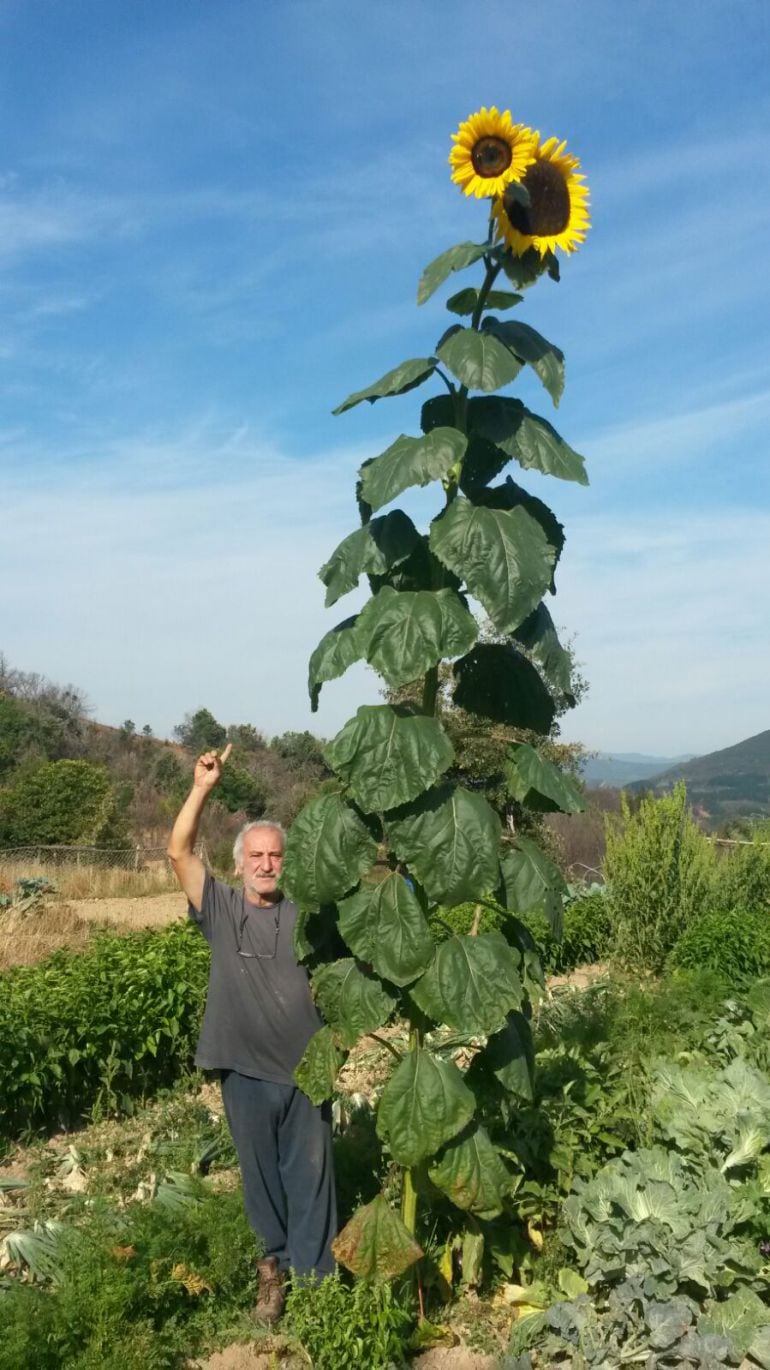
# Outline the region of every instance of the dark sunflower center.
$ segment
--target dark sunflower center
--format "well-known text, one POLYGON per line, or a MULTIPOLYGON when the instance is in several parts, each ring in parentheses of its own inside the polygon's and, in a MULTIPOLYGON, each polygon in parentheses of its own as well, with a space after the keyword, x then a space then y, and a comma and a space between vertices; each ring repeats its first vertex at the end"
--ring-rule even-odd
POLYGON ((542 237, 558 235, 568 227, 570 218, 570 200, 568 188, 562 172, 548 160, 539 160, 527 169, 522 182, 529 194, 530 204, 526 206, 504 195, 504 208, 513 227, 523 234, 542 237))
POLYGON ((512 151, 510 145, 505 139, 494 136, 487 136, 478 140, 474 145, 471 152, 471 157, 474 169, 479 176, 489 178, 501 175, 510 166, 512 159, 512 151))

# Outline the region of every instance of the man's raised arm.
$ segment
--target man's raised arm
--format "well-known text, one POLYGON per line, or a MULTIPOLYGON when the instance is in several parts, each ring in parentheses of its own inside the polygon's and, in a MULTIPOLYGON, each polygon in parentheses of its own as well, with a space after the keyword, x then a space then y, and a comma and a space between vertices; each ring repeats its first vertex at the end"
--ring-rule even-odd
POLYGON ((181 886, 189 901, 197 911, 201 912, 205 880, 205 866, 194 850, 201 815, 211 792, 219 782, 223 765, 228 759, 232 746, 228 743, 220 757, 214 752, 205 753, 196 762, 192 788, 176 818, 167 848, 167 854, 181 886))

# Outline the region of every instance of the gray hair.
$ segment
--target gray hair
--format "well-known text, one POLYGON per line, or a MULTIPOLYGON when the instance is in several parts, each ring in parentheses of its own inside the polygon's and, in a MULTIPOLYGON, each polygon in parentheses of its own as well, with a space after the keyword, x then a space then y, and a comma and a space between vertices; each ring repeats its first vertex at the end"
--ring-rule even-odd
POLYGON ((236 837, 233 848, 233 855, 235 867, 239 867, 242 862, 244 842, 248 833, 256 829, 268 829, 278 833, 285 848, 287 832, 278 822, 268 819, 263 820, 253 820, 248 822, 241 828, 236 837))

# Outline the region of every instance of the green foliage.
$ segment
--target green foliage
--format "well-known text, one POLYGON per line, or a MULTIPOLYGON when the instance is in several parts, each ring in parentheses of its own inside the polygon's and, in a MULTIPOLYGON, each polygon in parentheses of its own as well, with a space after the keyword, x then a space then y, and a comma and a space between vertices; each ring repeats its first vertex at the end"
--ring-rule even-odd
POLYGON ((699 967, 710 968, 725 975, 736 985, 770 973, 770 919, 767 911, 760 908, 750 912, 733 908, 726 911, 718 910, 708 911, 693 920, 676 942, 670 954, 670 964, 691 969, 699 967))
POLYGON ((79 844, 97 846, 128 846, 120 796, 113 785, 107 768, 84 761, 59 760, 40 764, 18 773, 4 790, 0 791, 0 843, 19 846, 41 844, 79 844))
POLYGON ((122 1211, 101 1203, 75 1225, 62 1228, 57 1241, 57 1278, 54 1290, 15 1284, 0 1295, 0 1370, 19 1370, 23 1366, 54 1370, 170 1370, 215 1338, 223 1327, 243 1316, 253 1296, 255 1245, 244 1215, 240 1192, 213 1192, 207 1185, 182 1177, 184 1184, 164 1187, 175 1194, 174 1204, 162 1203, 163 1185, 154 1204, 134 1204, 122 1211))
POLYGON ((358 1370, 361 1365, 371 1366, 373 1370, 385 1370, 390 1365, 403 1363, 405 1347, 415 1317, 386 1282, 359 1280, 351 1288, 338 1276, 330 1276, 319 1283, 294 1279, 286 1307, 286 1325, 302 1344, 317 1370, 358 1370))
POLYGON ((770 845, 761 845, 761 839, 729 849, 727 854, 719 853, 714 869, 712 902, 717 907, 727 910, 745 910, 752 912, 762 911, 770 915, 770 845))
POLYGON ((227 729, 219 723, 207 708, 200 708, 192 714, 186 714, 182 722, 174 727, 174 735, 183 746, 197 756, 210 750, 218 750, 223 747, 227 739, 227 729))
POLYGON ((546 974, 565 974, 579 966, 603 961, 610 951, 612 944, 612 929, 609 900, 602 886, 594 891, 566 901, 564 907, 562 934, 560 939, 555 938, 545 916, 536 912, 523 915, 523 920, 530 931, 537 945, 546 974))
POLYGON ((603 875, 610 889, 613 950, 619 961, 637 969, 660 971, 673 945, 708 903, 714 864, 713 850, 688 809, 686 787, 679 783, 671 794, 661 798, 643 797, 635 812, 624 794, 620 819, 608 815, 603 875))
POLYGON ((208 969, 208 950, 196 932, 183 923, 159 932, 144 932, 123 936, 101 934, 77 957, 62 951, 35 966, 14 968, 0 977, 0 1090, 4 1103, 0 1136, 12 1139, 44 1129, 72 1124, 91 1111, 112 1112, 131 1108, 131 1101, 173 1081, 191 1062, 200 1021, 208 969))

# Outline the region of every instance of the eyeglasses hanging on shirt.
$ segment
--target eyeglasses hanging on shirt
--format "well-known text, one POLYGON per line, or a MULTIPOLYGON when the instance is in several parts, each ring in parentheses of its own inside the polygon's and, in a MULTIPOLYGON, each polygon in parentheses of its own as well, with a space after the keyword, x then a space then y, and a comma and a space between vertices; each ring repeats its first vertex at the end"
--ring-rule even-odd
POLYGON ((280 927, 280 902, 275 908, 273 917, 274 929, 274 943, 272 952, 259 952, 244 950, 243 945, 244 931, 249 912, 244 899, 244 910, 240 922, 236 946, 237 954, 245 959, 276 959, 280 927))

